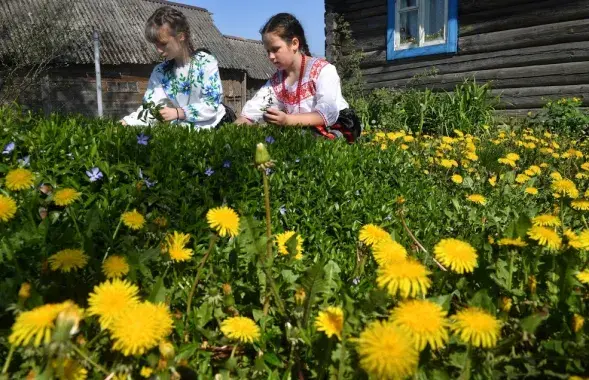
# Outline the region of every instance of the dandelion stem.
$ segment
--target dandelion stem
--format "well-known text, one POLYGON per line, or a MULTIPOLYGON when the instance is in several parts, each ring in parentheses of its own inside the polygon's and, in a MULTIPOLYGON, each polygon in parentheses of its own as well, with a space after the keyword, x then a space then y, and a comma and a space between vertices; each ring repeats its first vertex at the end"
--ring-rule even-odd
MULTIPOLYGON (((120 229, 122 222, 122 218, 119 218, 119 221, 115 230, 113 234, 111 243, 107 249, 104 256, 102 261, 104 262, 108 256, 110 250, 112 245, 114 244, 114 241, 116 238, 120 229)), ((127 212, 130 206, 131 202, 129 202, 126 207, 123 213, 127 212)))
POLYGON ((343 328, 342 331, 341 345, 339 361, 338 378, 338 380, 340 380, 344 379, 345 364, 346 348, 345 343, 346 345, 346 339, 345 328, 343 328))
POLYGON ((464 365, 463 370, 459 378, 459 380, 468 380, 470 379, 471 371, 471 361, 472 347, 470 343, 469 343, 467 347, 466 356, 464 365))
POLYGON ((16 346, 15 345, 11 345, 6 361, 2 369, 2 374, 6 374, 8 370, 10 362, 11 362, 12 358, 13 355, 16 348, 16 346))
POLYGON ((515 251, 511 250, 509 252, 509 275, 507 285, 509 291, 511 292, 512 290, 512 280, 514 265, 514 252, 515 251))
POLYGON ((73 350, 85 360, 87 361, 95 367, 106 375, 108 376, 109 372, 103 367, 97 363, 95 362, 79 348, 76 345, 72 344, 72 346, 73 350))
POLYGON ((81 231, 77 222, 77 218, 75 214, 75 213, 71 207, 67 207, 67 211, 71 218, 73 222, 78 235, 82 242, 84 241, 84 237, 81 232, 81 231))
POLYGON ((262 172, 263 177, 264 195, 265 199, 266 219, 266 229, 267 241, 266 245, 267 251, 267 257, 269 260, 272 256, 272 244, 271 221, 270 197, 270 193, 268 177, 264 169, 262 172))
MULTIPOLYGON (((410 230, 405 222, 404 218, 402 214, 403 213, 399 213, 400 218, 403 226, 405 230, 418 247, 425 253, 429 256, 429 253, 417 239, 410 230)), ((447 271, 447 270, 439 261, 434 258, 436 257, 432 257, 432 259, 437 266, 443 271, 447 271)))
POLYGON ((203 268, 213 248, 216 241, 217 241, 218 235, 214 233, 211 237, 209 247, 207 251, 201 260, 188 297, 187 302, 185 331, 188 326, 189 314, 191 309, 192 301, 193 296, 199 281, 200 276, 203 268))

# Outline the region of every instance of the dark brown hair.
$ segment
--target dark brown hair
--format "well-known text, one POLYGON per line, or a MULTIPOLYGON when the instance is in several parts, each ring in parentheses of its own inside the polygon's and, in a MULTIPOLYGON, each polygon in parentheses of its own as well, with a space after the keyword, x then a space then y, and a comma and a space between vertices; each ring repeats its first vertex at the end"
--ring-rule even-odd
POLYGON ((310 55, 309 49, 303 28, 300 22, 292 14, 286 13, 280 13, 271 17, 262 28, 260 32, 262 36, 267 33, 275 33, 283 39, 286 43, 291 44, 293 39, 296 37, 299 41, 300 49, 301 53, 305 55, 310 55))

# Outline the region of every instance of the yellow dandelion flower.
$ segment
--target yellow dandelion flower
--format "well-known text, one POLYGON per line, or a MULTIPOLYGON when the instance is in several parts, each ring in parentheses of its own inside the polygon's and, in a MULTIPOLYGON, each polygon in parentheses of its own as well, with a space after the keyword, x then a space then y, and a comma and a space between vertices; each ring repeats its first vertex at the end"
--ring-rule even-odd
POLYGON ((554 192, 561 195, 569 197, 573 199, 578 198, 579 192, 575 184, 571 180, 567 179, 555 180, 557 181, 552 182, 551 187, 554 192))
POLYGON ((560 236, 553 230, 545 227, 539 226, 533 226, 528 230, 527 235, 532 239, 537 241, 541 245, 546 247, 551 250, 558 250, 562 244, 562 240, 560 236))
POLYGON ((384 240, 391 241, 392 239, 389 233, 380 227, 373 224, 366 224, 360 229, 359 238, 362 242, 368 245, 373 245, 379 242, 384 240))
POLYGON ((123 309, 119 314, 110 327, 111 332, 111 336, 114 341, 112 348, 123 353, 124 356, 141 355, 155 347, 171 333, 173 324, 172 316, 170 314, 165 305, 158 305, 147 302, 133 304, 123 309))
POLYGON ((402 245, 391 239, 386 241, 386 240, 381 241, 373 246, 373 255, 376 262, 380 265, 384 265, 392 263, 396 263, 404 260, 407 256, 407 251, 402 245))
POLYGON ((517 161, 521 158, 520 157, 518 154, 514 153, 509 153, 505 156, 508 160, 517 161))
POLYGON ((550 174, 550 178, 554 181, 558 181, 563 179, 562 175, 559 172, 555 171, 550 174))
POLYGON ((354 342, 356 343, 360 366, 374 379, 382 379, 401 380, 413 375, 417 370, 419 358, 419 354, 411 335, 389 322, 376 321, 369 324, 354 342))
POLYGON ((488 179, 489 184, 494 187, 495 185, 496 187, 497 176, 496 175, 492 176, 492 177, 488 179))
POLYGON ((410 147, 409 146, 405 144, 401 144, 400 147, 402 150, 406 150, 410 147))
POLYGON ((577 240, 577 243, 575 248, 589 250, 589 229, 585 229, 579 233, 577 240))
POLYGON ((585 173, 578 173, 575 175, 575 179, 587 179, 589 178, 589 174, 585 173))
POLYGON ((499 240, 498 245, 501 246, 525 247, 527 246, 527 243, 524 241, 519 237, 515 239, 507 238, 503 238, 499 240))
POLYGON ((0 194, 0 221, 7 222, 12 219, 15 215, 17 210, 17 205, 15 201, 11 198, 7 196, 0 194))
POLYGON ((144 377, 145 378, 149 378, 153 372, 153 370, 152 368, 143 366, 140 371, 140 376, 144 377))
POLYGON ((532 224, 535 226, 556 227, 561 225, 561 221, 560 221, 559 217, 553 215, 547 214, 541 214, 543 215, 539 215, 532 218, 532 224))
POLYGON ((457 161, 449 159, 441 159, 439 163, 442 167, 447 168, 458 167, 458 165, 457 161))
POLYGON ((32 172, 26 169, 22 168, 18 168, 8 172, 5 179, 6 187, 10 190, 14 191, 18 191, 26 189, 31 187, 34 183, 34 176, 32 172))
POLYGON ((457 174, 453 174, 451 178, 452 181, 457 184, 461 184, 463 181, 463 177, 457 174))
MULTIPOLYGON (((295 235, 295 231, 287 231, 276 235, 276 239, 278 248, 278 252, 282 255, 287 255, 288 253, 287 241, 295 235)), ((295 256, 302 255, 303 249, 303 238, 298 234, 296 234, 296 248, 295 253, 294 251, 295 256)))
POLYGON ((172 261, 180 262, 189 260, 193 254, 193 250, 185 247, 190 240, 190 235, 174 231, 174 233, 168 235, 166 240, 167 246, 167 251, 170 256, 172 261))
POLYGON ((452 270, 460 274, 473 272, 475 267, 477 266, 477 260, 478 256, 475 249, 468 243, 457 239, 442 239, 434 248, 434 252, 435 256, 443 265, 447 266, 452 270))
POLYGON ((315 320, 315 326, 317 330, 325 333, 329 337, 336 336, 340 341, 343 329, 344 321, 344 314, 342 309, 338 307, 329 306, 324 310, 319 313, 315 320))
POLYGON ((583 199, 581 200, 573 200, 571 203, 571 207, 576 210, 587 211, 589 211, 589 200, 583 199))
POLYGON ((441 306, 430 301, 424 300, 409 300, 403 302, 392 311, 391 316, 391 320, 392 324, 401 328, 414 338, 415 346, 417 350, 422 351, 428 343, 432 349, 437 349, 443 347, 449 338, 447 328, 449 323, 446 318, 447 312, 443 310, 441 306))
POLYGON ((72 188, 66 188, 55 191, 53 198, 54 203, 58 206, 67 206, 71 204, 77 200, 81 197, 81 193, 72 188))
POLYGON ((233 340, 237 340, 243 343, 252 343, 260 338, 260 329, 252 319, 238 316, 225 319, 221 324, 221 330, 225 336, 233 340))
POLYGON ((53 255, 48 258, 51 269, 55 271, 59 270, 66 273, 72 270, 79 269, 85 267, 88 261, 89 257, 83 253, 83 251, 79 249, 65 249, 53 255))
POLYGON ((130 269, 127 261, 125 257, 121 256, 114 255, 108 257, 102 264, 102 271, 107 278, 118 278, 123 276, 127 274, 130 269))
POLYGON ((536 165, 533 165, 529 167, 530 172, 532 172, 534 176, 535 175, 541 174, 542 171, 540 167, 536 165))
POLYGON ((575 313, 573 316, 571 325, 573 332, 577 333, 582 330, 585 321, 583 317, 580 315, 575 313))
POLYGON ((490 348, 495 346, 500 336, 500 321, 488 313, 476 307, 470 307, 457 313, 452 319, 452 329, 462 341, 476 347, 490 348))
POLYGON ((538 193, 538 189, 534 187, 528 187, 525 189, 525 193, 532 195, 537 195, 538 193))
POLYGON ((380 288, 386 288, 389 293, 393 296, 399 295, 401 298, 414 297, 421 295, 425 295, 431 284, 431 280, 427 277, 430 273, 424 265, 413 259, 409 258, 397 263, 385 265, 378 268, 377 273, 377 283, 380 288))
POLYGON ((500 303, 500 308, 503 312, 508 313, 511 309, 513 304, 513 300, 510 298, 505 296, 501 298, 500 303))
POLYGON ((581 165, 581 169, 586 170, 584 171, 589 171, 589 162, 586 162, 581 165))
POLYGON ((485 205, 487 201, 485 197, 480 194, 471 194, 473 195, 468 195, 466 198, 467 200, 480 205, 485 205))
POLYGON ((584 271, 578 273, 576 276, 581 283, 585 284, 589 284, 589 269, 585 269, 584 271))
POLYGON ((215 230, 222 237, 228 236, 233 237, 237 236, 239 232, 239 217, 237 213, 232 209, 225 206, 211 209, 207 212, 207 220, 211 228, 215 230))
POLYGON ((516 162, 512 160, 505 158, 499 158, 498 161, 499 163, 510 166, 513 168, 515 168, 516 164, 516 162))
POLYGON ((53 362, 53 366, 55 370, 60 376, 57 377, 61 380, 83 380, 87 379, 88 372, 80 363, 69 358, 65 358, 61 363, 57 360, 53 362))
POLYGON ((515 181, 520 184, 522 184, 530 180, 530 177, 528 175, 519 173, 521 174, 519 174, 517 175, 515 181))
POLYGON ((40 306, 31 310, 20 313, 16 318, 15 322, 12 327, 12 332, 8 340, 10 344, 18 346, 27 345, 32 341, 34 346, 37 347, 42 344, 48 344, 51 340, 52 333, 55 326, 55 320, 60 312, 72 305, 72 301, 68 301, 58 304, 48 304, 40 306))
POLYGON ((125 280, 117 279, 113 279, 102 283, 94 287, 93 291, 89 296, 88 302, 89 306, 88 311, 88 315, 95 315, 99 317, 99 322, 102 329, 110 328, 121 312, 130 307, 139 303, 138 295, 139 291, 138 287, 125 280))
POLYGON ((121 217, 122 220, 125 225, 129 228, 134 230, 138 230, 142 228, 145 224, 145 220, 144 216, 140 214, 137 210, 134 210, 129 212, 125 212, 121 217))
POLYGON ((302 305, 306 298, 306 293, 304 289, 305 288, 299 287, 296 291, 294 295, 295 301, 297 305, 302 305))

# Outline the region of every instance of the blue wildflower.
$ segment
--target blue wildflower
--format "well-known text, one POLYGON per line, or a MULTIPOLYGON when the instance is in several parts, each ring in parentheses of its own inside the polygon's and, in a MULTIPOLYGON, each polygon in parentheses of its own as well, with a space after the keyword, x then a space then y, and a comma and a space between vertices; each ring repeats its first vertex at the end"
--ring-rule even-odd
POLYGON ((94 182, 99 180, 103 178, 103 174, 98 167, 95 167, 88 171, 86 171, 86 174, 89 178, 90 182, 94 182))
POLYGON ((275 139, 271 136, 267 136, 265 140, 267 142, 265 143, 271 144, 275 142, 275 139))
POLYGON ((28 155, 23 158, 24 159, 18 159, 18 162, 20 166, 24 167, 28 167, 30 163, 30 155, 28 155))
POLYGON ((214 173, 214 170, 210 167, 206 169, 205 174, 205 175, 210 176, 214 173))
POLYGON ((141 134, 137 135, 137 144, 146 146, 147 145, 150 138, 150 136, 146 135, 145 136, 142 132, 141 134))
POLYGON ((226 168, 230 168, 231 166, 231 162, 229 160, 225 160, 223 163, 223 167, 226 168))
POLYGON ((2 154, 7 155, 11 153, 15 148, 16 146, 14 142, 8 142, 10 143, 6 144, 2 152, 2 154))
POLYGON ((286 214, 287 210, 285 206, 283 204, 279 209, 280 214, 283 216, 286 214))

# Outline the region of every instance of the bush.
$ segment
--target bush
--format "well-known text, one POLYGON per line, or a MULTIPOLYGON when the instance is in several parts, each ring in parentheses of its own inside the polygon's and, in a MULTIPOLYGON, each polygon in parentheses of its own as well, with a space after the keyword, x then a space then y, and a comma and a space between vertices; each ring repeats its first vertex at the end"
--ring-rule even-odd
POLYGON ((589 134, 589 114, 583 112, 580 108, 582 103, 581 99, 575 97, 570 99, 565 98, 555 101, 548 101, 543 108, 543 112, 537 117, 546 129, 553 133, 563 133, 572 136, 586 138, 589 134))
MULTIPOLYGON (((2 327, 0 357, 7 358, 4 371, 14 378, 36 375, 42 378, 60 378, 66 371, 87 372, 90 378, 154 373, 164 379, 181 372, 204 378, 363 378, 413 374, 422 378, 560 378, 587 373, 586 327, 589 231, 582 215, 589 207, 589 165, 586 161, 587 144, 529 129, 471 127, 475 135, 430 136, 403 130, 369 133, 356 145, 318 139, 299 129, 226 127, 201 133, 166 125, 143 129, 125 128, 113 122, 54 115, 47 119, 0 109, 0 193, 16 201, 17 211, 12 216, 7 198, 0 199, 0 303, 2 327), (142 306, 109 307, 110 297, 99 314, 89 307, 89 296, 105 285, 104 258, 119 255, 129 266, 124 278, 136 285, 142 306), (238 236, 226 236, 211 221, 210 210, 224 205, 236 211, 240 220, 238 236), (81 249, 88 259, 66 272, 56 267, 55 254, 65 249, 81 249), (48 327, 39 344, 18 342, 13 334, 32 324, 48 327), (484 324, 471 327, 484 338, 468 340, 455 319, 467 311, 484 324), (399 315, 404 301, 415 298, 440 312, 399 315), (391 365, 385 374, 363 359, 362 342, 374 346, 375 363, 391 365), (254 147, 264 140, 273 162, 254 162, 254 147), (68 205, 58 205, 58 190, 71 188, 80 194, 68 205), (422 345, 416 338, 440 322, 434 332, 444 347, 424 338, 422 345), (15 179, 14 170, 20 166, 31 172, 35 180, 29 186, 26 173, 15 179), (113 325, 102 328, 100 317, 114 310, 113 325), (181 244, 171 245, 174 231, 190 235, 181 244), (133 223, 121 219, 124 213, 136 210, 141 216, 133 223), (386 322, 374 338, 357 340, 379 326, 374 321, 386 322), (86 315, 64 301, 68 299, 87 309, 86 315), (132 355, 121 352, 121 342, 127 342, 132 355), (405 320, 405 331, 388 324, 405 320), (44 318, 26 320, 29 312, 44 318), (185 261, 173 261, 180 255, 189 255, 185 261), (241 332, 252 340, 238 340, 241 332)), ((232 215, 212 218, 231 229, 232 215)))

